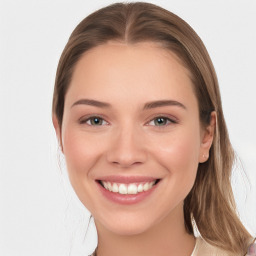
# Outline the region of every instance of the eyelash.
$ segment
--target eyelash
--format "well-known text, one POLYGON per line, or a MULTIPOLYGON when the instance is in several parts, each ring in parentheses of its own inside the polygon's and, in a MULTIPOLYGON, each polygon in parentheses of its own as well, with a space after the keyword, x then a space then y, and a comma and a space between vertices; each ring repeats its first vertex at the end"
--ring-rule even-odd
MULTIPOLYGON (((86 124, 90 126, 99 126, 106 125, 110 124, 108 122, 104 120, 104 118, 98 115, 93 115, 95 116, 90 116, 85 119, 79 120, 79 123, 82 124, 86 124), (89 124, 86 122, 91 121, 97 119, 101 122, 100 123, 99 125, 95 124, 89 124)), ((161 125, 151 125, 159 128, 161 128, 160 129, 170 125, 171 124, 176 124, 178 123, 177 120, 169 118, 169 117, 162 115, 158 115, 160 116, 156 116, 148 122, 147 123, 148 126, 150 126, 150 123, 153 122, 154 122, 154 124, 157 119, 160 120, 161 118, 164 123, 165 124, 161 125)))

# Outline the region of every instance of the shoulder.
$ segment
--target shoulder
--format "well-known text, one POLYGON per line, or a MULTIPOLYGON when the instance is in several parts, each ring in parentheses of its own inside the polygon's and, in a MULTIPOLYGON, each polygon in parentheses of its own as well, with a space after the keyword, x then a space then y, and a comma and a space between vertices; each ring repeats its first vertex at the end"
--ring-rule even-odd
POLYGON ((196 245, 194 250, 191 256, 237 256, 235 255, 230 253, 217 247, 212 245, 208 243, 200 237, 199 236, 196 240, 196 245))

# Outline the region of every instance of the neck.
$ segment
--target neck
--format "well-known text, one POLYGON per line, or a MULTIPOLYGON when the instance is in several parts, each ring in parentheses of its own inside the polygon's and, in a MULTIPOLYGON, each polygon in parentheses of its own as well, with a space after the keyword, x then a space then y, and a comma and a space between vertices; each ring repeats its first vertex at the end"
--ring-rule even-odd
POLYGON ((195 246, 195 239, 193 235, 190 235, 186 232, 184 222, 183 209, 182 205, 179 205, 167 216, 163 220, 148 230, 142 233, 134 235, 118 235, 106 229, 99 223, 95 220, 98 233, 98 243, 97 256, 126 256, 130 255, 137 256, 143 255, 152 256, 158 255, 159 256, 169 256, 173 255, 186 256, 190 256, 195 246))

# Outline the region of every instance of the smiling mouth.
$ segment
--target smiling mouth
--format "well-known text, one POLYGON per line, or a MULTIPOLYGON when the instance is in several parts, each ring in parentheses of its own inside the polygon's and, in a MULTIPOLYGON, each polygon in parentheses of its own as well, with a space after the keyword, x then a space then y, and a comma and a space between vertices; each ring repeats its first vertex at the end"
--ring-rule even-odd
POLYGON ((123 195, 133 195, 148 191, 154 187, 160 180, 161 179, 156 179, 156 180, 148 182, 142 182, 126 184, 127 183, 119 183, 107 181, 99 180, 97 181, 102 187, 111 192, 116 193, 123 195))

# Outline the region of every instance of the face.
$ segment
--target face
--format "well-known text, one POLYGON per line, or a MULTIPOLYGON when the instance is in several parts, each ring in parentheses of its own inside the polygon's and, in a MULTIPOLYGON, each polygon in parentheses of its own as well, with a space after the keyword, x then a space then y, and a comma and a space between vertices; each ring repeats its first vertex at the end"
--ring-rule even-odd
POLYGON ((199 120, 198 104, 188 72, 175 55, 150 43, 141 43, 128 46, 124 44, 112 42, 95 48, 85 53, 78 63, 74 71, 71 83, 65 98, 64 114, 61 133, 55 118, 55 127, 66 159, 67 167, 71 183, 81 201, 92 214, 97 224, 117 234, 139 234, 153 227, 162 220, 171 216, 176 209, 180 209, 181 215, 183 201, 193 186, 199 162, 205 161, 203 155, 207 155, 212 139, 207 129, 202 129, 199 120))

